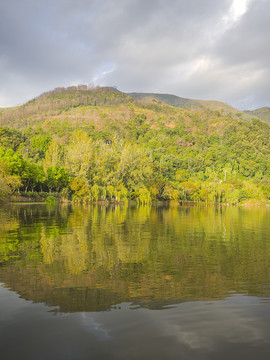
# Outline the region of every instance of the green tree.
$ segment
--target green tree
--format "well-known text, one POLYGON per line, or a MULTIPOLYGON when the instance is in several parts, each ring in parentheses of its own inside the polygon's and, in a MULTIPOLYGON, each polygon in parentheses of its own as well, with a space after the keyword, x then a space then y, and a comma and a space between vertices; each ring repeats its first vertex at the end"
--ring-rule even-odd
POLYGON ((53 191, 59 192, 59 191, 67 186, 69 181, 69 176, 67 171, 62 167, 61 167, 52 166, 47 169, 46 176, 46 183, 50 192, 53 191))

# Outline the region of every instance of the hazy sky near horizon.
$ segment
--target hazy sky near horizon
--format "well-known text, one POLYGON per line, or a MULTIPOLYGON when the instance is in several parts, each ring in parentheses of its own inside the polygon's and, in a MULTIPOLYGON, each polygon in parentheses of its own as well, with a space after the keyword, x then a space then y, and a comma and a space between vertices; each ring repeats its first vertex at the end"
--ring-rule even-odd
POLYGON ((240 109, 251 109, 270 105, 270 48, 269 44, 270 26, 270 0, 114 0, 10 0, 0 2, 0 107, 12 106, 20 104, 56 87, 77 84, 112 85, 125 92, 151 92, 168 93, 187 98, 217 100, 225 102, 240 109))

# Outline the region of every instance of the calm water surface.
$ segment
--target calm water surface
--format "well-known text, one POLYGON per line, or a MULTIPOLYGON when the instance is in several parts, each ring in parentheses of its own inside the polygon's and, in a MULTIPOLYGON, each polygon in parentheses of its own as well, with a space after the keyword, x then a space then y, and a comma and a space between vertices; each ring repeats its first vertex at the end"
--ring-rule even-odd
POLYGON ((0 206, 0 342, 2 359, 66 360, 73 359, 246 359, 270 359, 270 209, 266 207, 254 208, 216 207, 160 207, 94 206, 84 207, 33 205, 18 205, 0 206))

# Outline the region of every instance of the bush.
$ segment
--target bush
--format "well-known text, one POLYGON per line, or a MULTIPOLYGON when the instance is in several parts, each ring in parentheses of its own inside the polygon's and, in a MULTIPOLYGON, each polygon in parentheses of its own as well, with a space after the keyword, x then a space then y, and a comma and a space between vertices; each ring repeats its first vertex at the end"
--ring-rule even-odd
POLYGON ((50 196, 49 194, 45 200, 46 203, 51 205, 55 205, 57 202, 57 200, 54 195, 50 194, 50 196))

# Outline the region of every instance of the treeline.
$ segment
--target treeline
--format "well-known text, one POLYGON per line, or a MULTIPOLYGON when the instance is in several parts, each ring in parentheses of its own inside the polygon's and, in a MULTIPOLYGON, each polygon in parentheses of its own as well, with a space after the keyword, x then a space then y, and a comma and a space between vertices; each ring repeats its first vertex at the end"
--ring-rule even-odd
MULTIPOLYGON (((222 116, 219 112, 202 109, 188 111, 154 103, 139 105, 124 102, 119 104, 93 110, 92 106, 80 107, 75 112, 64 112, 66 117, 38 123, 35 127, 29 127, 25 122, 22 130, 16 130, 9 127, 0 127, 0 177, 2 198, 9 193, 24 192, 56 192, 61 194, 62 200, 68 200, 88 202, 100 200, 117 201, 135 200, 141 203, 149 203, 156 200, 216 202, 235 204, 248 201, 267 202, 270 198, 270 126, 257 120, 250 122, 233 120, 230 115, 222 116), (79 122, 83 112, 89 114, 86 120, 79 122), (91 111, 95 111, 95 119, 91 118, 91 111), (72 125, 75 120, 77 129, 72 125)), ((106 90, 106 96, 114 96, 122 93, 106 90)), ((104 101, 104 91, 97 94, 104 101)))

